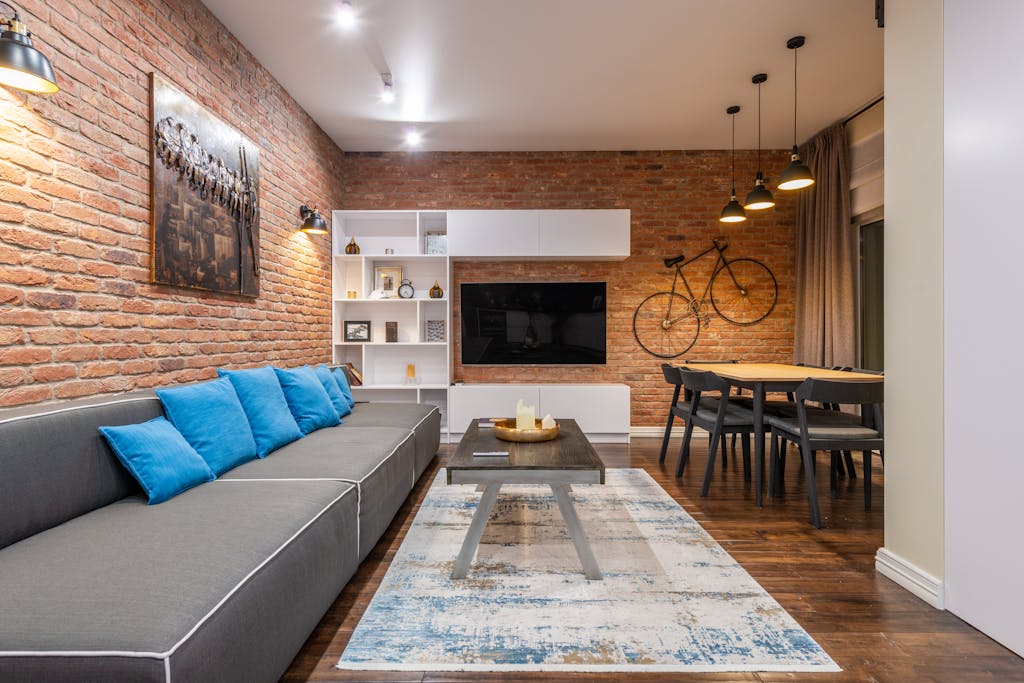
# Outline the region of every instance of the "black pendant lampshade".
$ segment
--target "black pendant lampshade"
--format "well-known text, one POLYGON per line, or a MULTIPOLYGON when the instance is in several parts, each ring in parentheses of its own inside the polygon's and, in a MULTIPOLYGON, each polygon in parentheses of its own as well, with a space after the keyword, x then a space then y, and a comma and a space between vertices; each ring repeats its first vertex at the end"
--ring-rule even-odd
POLYGON ((304 220, 299 230, 308 234, 326 234, 329 232, 325 221, 315 206, 311 208, 304 204, 300 208, 300 215, 304 220))
POLYGON ((761 86, 767 79, 767 74, 761 73, 752 76, 752 83, 757 84, 758 98, 758 129, 757 152, 758 168, 755 180, 755 186, 747 196, 744 205, 744 210, 765 210, 775 206, 775 201, 771 192, 765 187, 763 173, 761 169, 761 86))
POLYGON ((797 110, 797 50, 805 44, 805 36, 796 36, 787 41, 787 48, 793 50, 794 58, 794 107, 793 144, 791 156, 791 164, 781 173, 778 189, 785 191, 799 190, 814 184, 815 180, 810 170, 800 159, 796 142, 797 110))
POLYGON ((723 209, 719 218, 720 222, 731 223, 746 221, 746 214, 743 207, 739 203, 736 196, 735 187, 735 116, 740 110, 739 105, 734 105, 727 108, 727 113, 732 119, 731 173, 732 186, 731 193, 731 199, 723 209))
POLYGON ((20 20, 18 13, 11 5, 0 1, 0 8, 9 8, 13 16, 0 16, 0 27, 4 28, 0 34, 0 84, 36 93, 51 94, 59 91, 51 64, 47 58, 33 46, 31 34, 20 20))

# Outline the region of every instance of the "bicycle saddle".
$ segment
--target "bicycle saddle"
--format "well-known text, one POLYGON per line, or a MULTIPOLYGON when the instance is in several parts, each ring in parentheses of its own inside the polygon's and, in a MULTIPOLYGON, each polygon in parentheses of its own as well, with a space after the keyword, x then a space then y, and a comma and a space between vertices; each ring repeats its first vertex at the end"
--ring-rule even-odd
POLYGON ((684 255, 680 254, 680 255, 673 257, 664 259, 664 263, 666 268, 671 267, 680 262, 684 260, 684 255))

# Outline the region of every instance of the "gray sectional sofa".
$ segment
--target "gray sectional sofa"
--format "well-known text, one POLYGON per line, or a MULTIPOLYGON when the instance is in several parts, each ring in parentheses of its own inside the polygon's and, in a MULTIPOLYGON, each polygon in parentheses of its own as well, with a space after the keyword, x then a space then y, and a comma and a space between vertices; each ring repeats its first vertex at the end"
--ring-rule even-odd
POLYGON ((277 680, 385 529, 439 449, 440 414, 434 405, 358 403, 341 426, 323 429, 160 504, 152 506, 96 429, 102 425, 135 424, 163 415, 160 401, 150 392, 0 412, 0 681, 81 681, 248 682, 277 680))

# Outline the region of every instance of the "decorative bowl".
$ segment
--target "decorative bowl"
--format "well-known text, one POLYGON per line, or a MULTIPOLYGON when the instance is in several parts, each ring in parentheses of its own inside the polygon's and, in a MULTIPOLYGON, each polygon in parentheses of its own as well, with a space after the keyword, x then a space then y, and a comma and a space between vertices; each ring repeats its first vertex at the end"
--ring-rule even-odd
POLYGON ((557 423, 552 428, 545 428, 541 427, 542 420, 535 420, 536 428, 521 430, 515 427, 516 419, 507 419, 496 422, 493 426, 495 437, 502 440, 513 442, 540 442, 552 440, 559 436, 559 427, 557 423))

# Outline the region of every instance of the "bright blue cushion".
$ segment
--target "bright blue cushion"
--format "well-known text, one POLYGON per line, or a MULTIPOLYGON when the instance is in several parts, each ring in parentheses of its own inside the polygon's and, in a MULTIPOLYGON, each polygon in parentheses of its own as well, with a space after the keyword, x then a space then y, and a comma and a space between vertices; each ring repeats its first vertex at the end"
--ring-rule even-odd
POLYGON ((257 457, 257 447, 248 420, 236 393, 227 377, 223 377, 216 380, 195 385, 156 390, 169 420, 207 463, 218 476, 242 463, 257 457))
POLYGON ((331 373, 336 381, 340 389, 345 396, 349 404, 350 410, 355 404, 354 398, 348 381, 348 378, 343 369, 338 368, 331 373))
POLYGON ((101 426, 99 429, 119 459, 140 484, 148 496, 148 504, 158 504, 194 486, 215 479, 215 475, 209 466, 175 428, 164 417, 158 417, 144 423, 111 427, 101 426))
POLYGON ((324 365, 319 365, 313 369, 318 378, 328 395, 340 418, 352 413, 347 397, 343 394, 329 369, 324 365))
POLYGON ((290 411, 276 374, 271 366, 256 369, 240 370, 228 370, 218 369, 218 374, 229 379, 247 416, 257 447, 257 454, 261 459, 280 447, 304 437, 290 411))
POLYGON ((335 426, 340 424, 339 416, 328 395, 313 370, 308 367, 289 369, 274 368, 290 410, 303 434, 308 434, 321 428, 335 426))

